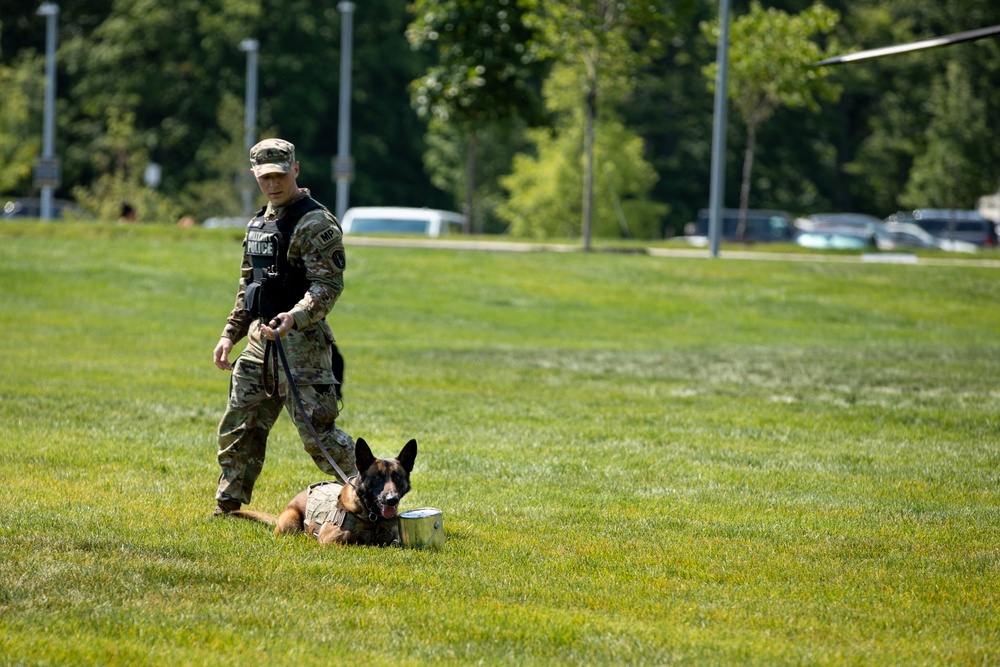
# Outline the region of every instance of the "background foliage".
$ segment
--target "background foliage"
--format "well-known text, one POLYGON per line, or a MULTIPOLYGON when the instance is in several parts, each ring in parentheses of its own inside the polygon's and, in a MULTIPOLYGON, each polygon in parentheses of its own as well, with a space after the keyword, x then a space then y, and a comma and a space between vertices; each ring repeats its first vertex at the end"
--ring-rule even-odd
MULTIPOLYGON (((526 136, 535 149, 514 155, 512 174, 499 179, 509 198, 498 207, 498 214, 509 223, 511 234, 542 239, 571 237, 579 233, 585 180, 580 148, 583 144, 584 112, 575 101, 581 92, 574 73, 569 67, 557 66, 545 84, 545 97, 554 119, 552 128, 529 131, 526 136)), ((650 201, 649 194, 658 177, 643 155, 643 142, 639 136, 624 126, 610 103, 598 103, 601 131, 596 135, 594 180, 594 235, 601 237, 651 238, 656 235, 660 220, 669 208, 664 204, 650 201)))
MULTIPOLYGON (((200 218, 233 214, 239 200, 235 182, 244 171, 241 122, 245 59, 237 44, 249 36, 260 40, 259 136, 281 133, 299 145, 305 184, 328 203, 335 198, 330 170, 336 144, 340 19, 335 0, 272 2, 268 0, 181 0, 168 6, 149 0, 80 0, 60 8, 57 152, 64 160, 64 186, 56 195, 69 196, 79 187, 97 197, 115 159, 108 138, 115 118, 135 118, 126 154, 163 165, 161 193, 184 213, 200 218)), ((1000 117, 1000 39, 988 40, 834 68, 828 74, 843 93, 837 102, 822 101, 818 113, 780 106, 758 132, 749 205, 805 213, 821 210, 851 210, 885 216, 904 206, 975 206, 972 198, 1000 187, 1000 146, 993 139, 990 119, 1000 117)), ((436 72, 465 84, 477 81, 474 45, 488 43, 483 34, 448 33, 448 52, 410 48, 407 26, 427 38, 435 22, 408 11, 407 0, 371 0, 357 4, 354 39, 352 152, 358 165, 350 203, 431 206, 460 209, 465 200, 469 132, 459 127, 430 127, 411 105, 411 90, 436 72)), ((708 200, 712 99, 701 70, 715 60, 714 46, 698 25, 717 16, 716 0, 689 0, 628 7, 630 32, 613 44, 627 50, 627 67, 605 71, 621 94, 608 112, 642 140, 643 156, 657 176, 647 196, 661 211, 651 233, 664 234, 684 226, 708 200)), ((40 145, 44 24, 35 4, 0 0, 0 77, 7 90, 0 103, 0 194, 32 196, 30 165, 40 145)), ((841 16, 828 41, 816 44, 849 52, 1000 23, 1000 6, 992 0, 895 0, 830 0, 824 4, 841 16)), ((475 122, 478 141, 474 189, 483 200, 476 229, 501 232, 505 226, 494 213, 510 194, 500 186, 519 151, 538 161, 541 152, 527 136, 530 123, 516 122, 501 130, 488 118, 475 122)), ((574 52, 554 49, 548 35, 572 34, 575 0, 532 1, 482 2, 450 0, 446 7, 458 17, 480 16, 478 25, 503 27, 483 10, 511 11, 511 16, 540 18, 529 31, 521 22, 508 26, 529 53, 547 55, 551 64, 569 64, 574 52)), ((730 113, 725 205, 736 206, 747 128, 739 114, 730 113)), ((524 100, 539 98, 550 68, 536 69, 484 56, 481 66, 509 68, 520 73, 511 83, 524 100)), ((797 15, 813 5, 810 0, 775 0, 767 8, 797 15)), ((749 13, 749 0, 733 1, 734 20, 749 13)), ((620 233, 620 226, 603 218, 595 224, 606 233, 620 233)), ((479 109, 500 111, 499 104, 481 96, 479 109)), ((583 110, 586 92, 581 88, 575 103, 583 110)), ((130 168, 135 186, 143 164, 130 168)), ((538 168, 554 168, 551 157, 538 168)), ((595 186, 595 197, 610 198, 595 186)))
MULTIPOLYGON (((779 109, 819 111, 821 99, 827 103, 836 102, 840 95, 839 87, 829 82, 830 68, 816 68, 813 64, 835 54, 821 50, 814 40, 827 35, 836 25, 839 17, 818 2, 795 17, 771 8, 766 10, 757 2, 752 2, 748 13, 731 22, 727 97, 746 127, 745 147, 740 187, 740 217, 736 230, 737 238, 743 238, 752 180, 752 169, 759 129, 779 109)), ((719 64, 713 62, 704 69, 710 88, 714 91, 719 64)), ((702 26, 710 38, 717 43, 721 28, 717 21, 702 26)))

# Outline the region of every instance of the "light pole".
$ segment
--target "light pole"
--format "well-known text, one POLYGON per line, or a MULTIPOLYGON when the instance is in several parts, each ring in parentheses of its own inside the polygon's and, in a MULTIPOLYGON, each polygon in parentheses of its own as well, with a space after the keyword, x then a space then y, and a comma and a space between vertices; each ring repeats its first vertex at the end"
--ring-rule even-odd
MULTIPOLYGON (((259 48, 259 40, 251 39, 245 39, 239 45, 239 49, 247 53, 246 85, 245 96, 245 151, 244 156, 248 155, 250 150, 256 143, 255 128, 256 124, 257 88, 257 56, 259 48)), ((243 213, 246 218, 253 212, 253 185, 247 172, 241 172, 243 213)))
POLYGON ((341 221, 348 206, 349 185, 354 176, 354 164, 350 152, 350 122, 351 70, 354 2, 343 1, 338 3, 337 8, 342 14, 341 47, 338 133, 338 153, 333 163, 332 176, 337 185, 335 216, 341 221))
POLYGON ((46 79, 44 111, 43 152, 41 160, 36 160, 34 177, 35 185, 41 187, 40 217, 44 220, 52 219, 53 190, 60 185, 61 177, 59 161, 54 152, 55 134, 54 128, 55 116, 55 90, 56 86, 55 65, 57 35, 56 30, 56 22, 60 7, 56 3, 44 2, 37 11, 37 15, 46 16, 46 79))
POLYGON ((726 142, 728 83, 729 10, 730 0, 720 0, 719 33, 719 40, 717 48, 717 69, 714 104, 710 194, 709 223, 708 232, 712 257, 717 257, 719 253, 720 222, 723 203, 726 142))

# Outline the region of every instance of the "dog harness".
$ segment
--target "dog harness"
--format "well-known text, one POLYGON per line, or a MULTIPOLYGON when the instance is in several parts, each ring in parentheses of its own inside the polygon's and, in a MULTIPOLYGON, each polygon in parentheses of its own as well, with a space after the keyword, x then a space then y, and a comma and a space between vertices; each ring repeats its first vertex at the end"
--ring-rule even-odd
POLYGON ((246 252, 250 259, 252 267, 252 279, 245 289, 244 308, 254 319, 260 318, 269 321, 280 312, 287 312, 302 298, 310 284, 303 266, 289 263, 287 257, 291 237, 298 222, 306 213, 321 208, 321 204, 308 196, 287 206, 281 218, 269 221, 264 216, 267 207, 261 209, 248 225, 246 235, 246 252))
POLYGON ((303 522, 312 537, 317 537, 320 530, 325 523, 332 523, 342 528, 348 512, 338 508, 339 495, 344 488, 342 484, 330 481, 324 481, 310 485, 308 495, 305 514, 303 522))

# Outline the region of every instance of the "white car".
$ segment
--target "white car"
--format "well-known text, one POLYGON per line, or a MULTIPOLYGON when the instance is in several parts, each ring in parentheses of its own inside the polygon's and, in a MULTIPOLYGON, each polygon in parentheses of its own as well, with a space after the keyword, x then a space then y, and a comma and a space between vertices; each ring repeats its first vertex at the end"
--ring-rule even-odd
POLYGON ((344 234, 417 234, 432 237, 438 237, 454 232, 461 231, 464 221, 462 214, 456 212, 425 208, 391 207, 352 207, 345 212, 341 224, 344 234))

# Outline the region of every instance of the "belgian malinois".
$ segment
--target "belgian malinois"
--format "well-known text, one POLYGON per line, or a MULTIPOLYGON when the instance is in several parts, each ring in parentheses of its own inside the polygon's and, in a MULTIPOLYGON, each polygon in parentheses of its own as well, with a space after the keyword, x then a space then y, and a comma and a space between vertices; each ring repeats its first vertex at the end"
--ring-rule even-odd
POLYGON ((398 540, 398 503, 410 489, 410 477, 417 453, 417 441, 411 438, 394 459, 375 458, 364 438, 358 438, 355 447, 355 460, 358 474, 350 479, 348 484, 341 484, 330 481, 317 483, 297 494, 279 515, 249 510, 236 510, 229 515, 240 517, 275 526, 275 534, 299 533, 303 531, 316 538, 319 544, 358 544, 386 546, 398 540))

